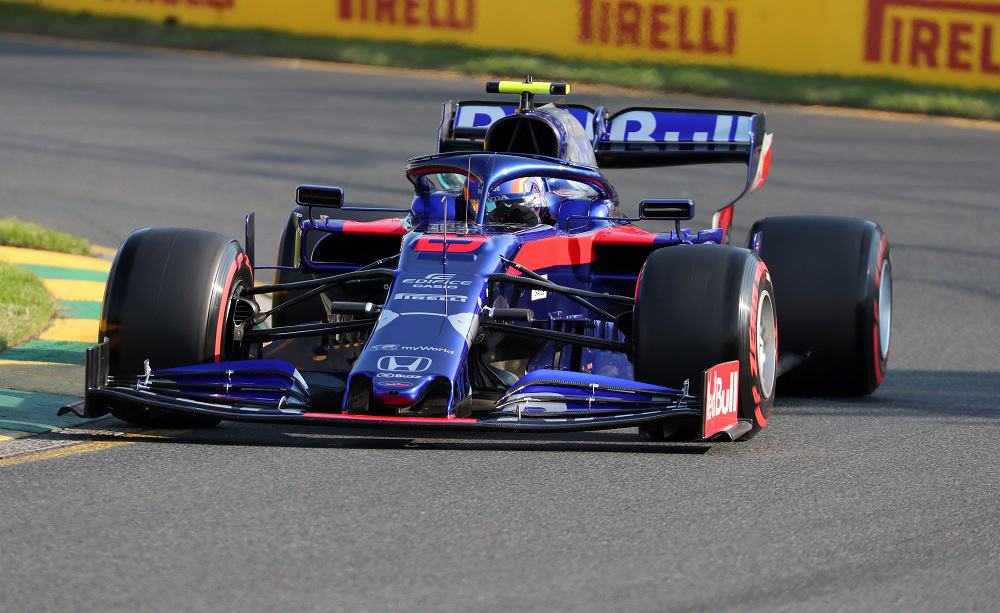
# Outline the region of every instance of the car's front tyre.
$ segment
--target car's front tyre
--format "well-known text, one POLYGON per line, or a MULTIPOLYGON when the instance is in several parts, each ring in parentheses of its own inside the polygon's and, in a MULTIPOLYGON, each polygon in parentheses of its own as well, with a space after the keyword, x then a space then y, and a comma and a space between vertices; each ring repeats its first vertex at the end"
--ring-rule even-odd
MULTIPOLYGON (((219 234, 194 229, 153 228, 136 231, 128 237, 119 250, 109 277, 100 324, 99 341, 109 340, 109 375, 117 381, 133 380, 143 373, 145 360, 155 369, 243 358, 245 352, 231 337, 232 300, 245 289, 253 286, 252 270, 248 259, 238 242, 219 234)), ((125 421, 146 426, 177 427, 209 427, 217 424, 219 419, 182 415, 156 409, 122 405, 111 407, 113 415, 125 421)))
MULTIPOLYGON (((738 417, 752 425, 751 436, 766 425, 773 405, 777 364, 777 327, 774 292, 766 265, 749 250, 725 246, 681 245, 660 249, 649 256, 638 279, 632 338, 632 354, 635 380, 675 388, 689 380, 691 392, 700 397, 704 394, 703 372, 717 364, 739 360, 738 417)), ((644 432, 656 438, 689 439, 700 437, 700 422, 683 423, 674 421, 644 432)))

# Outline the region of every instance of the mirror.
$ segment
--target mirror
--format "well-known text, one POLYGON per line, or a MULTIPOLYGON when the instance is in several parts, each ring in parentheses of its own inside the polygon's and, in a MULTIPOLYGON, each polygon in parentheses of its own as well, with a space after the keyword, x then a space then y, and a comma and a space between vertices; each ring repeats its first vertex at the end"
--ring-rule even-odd
POLYGON ((693 218, 695 214, 695 205, 693 200, 689 199, 645 199, 639 202, 639 213, 640 219, 657 220, 689 220, 693 218))
POLYGON ((333 208, 342 208, 344 203, 344 190, 339 187, 311 185, 299 185, 296 190, 296 204, 306 206, 323 206, 333 208))

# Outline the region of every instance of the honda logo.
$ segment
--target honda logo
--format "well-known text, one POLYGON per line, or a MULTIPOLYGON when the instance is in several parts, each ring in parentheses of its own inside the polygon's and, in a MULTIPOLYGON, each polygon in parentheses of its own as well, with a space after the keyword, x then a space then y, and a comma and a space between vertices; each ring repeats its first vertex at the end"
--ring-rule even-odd
POLYGON ((432 360, 426 357, 408 356, 387 356, 379 358, 377 365, 379 370, 397 372, 403 371, 404 372, 417 373, 426 371, 432 366, 432 360))

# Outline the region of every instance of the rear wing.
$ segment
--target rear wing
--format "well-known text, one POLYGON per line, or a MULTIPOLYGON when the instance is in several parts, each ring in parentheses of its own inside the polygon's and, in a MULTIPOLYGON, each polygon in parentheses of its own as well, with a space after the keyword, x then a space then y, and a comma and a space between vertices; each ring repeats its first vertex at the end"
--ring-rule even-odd
MULTIPOLYGON (((641 168, 713 163, 741 163, 748 167, 747 179, 744 189, 731 203, 764 186, 769 173, 772 135, 766 132, 765 115, 740 111, 631 107, 610 115, 604 107, 595 109, 582 105, 558 105, 568 111, 580 122, 593 147, 600 168, 641 168)), ((439 152, 482 151, 486 134, 493 122, 517 111, 519 105, 488 101, 452 101, 445 103, 439 134, 439 152)))

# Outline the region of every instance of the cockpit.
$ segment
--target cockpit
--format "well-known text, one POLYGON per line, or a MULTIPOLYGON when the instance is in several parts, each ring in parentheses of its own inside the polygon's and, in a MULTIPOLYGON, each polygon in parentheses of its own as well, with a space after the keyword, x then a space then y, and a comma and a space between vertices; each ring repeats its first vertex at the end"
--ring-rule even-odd
POLYGON ((617 215, 617 204, 610 195, 582 181, 540 174, 519 177, 494 183, 484 195, 482 183, 477 177, 461 172, 430 172, 414 178, 415 194, 412 211, 413 222, 473 224, 480 223, 485 227, 513 230, 532 227, 542 224, 560 227, 567 231, 581 230, 591 226, 585 218, 592 217, 603 218, 617 215))

